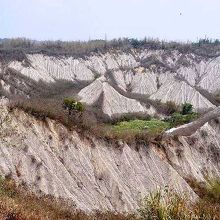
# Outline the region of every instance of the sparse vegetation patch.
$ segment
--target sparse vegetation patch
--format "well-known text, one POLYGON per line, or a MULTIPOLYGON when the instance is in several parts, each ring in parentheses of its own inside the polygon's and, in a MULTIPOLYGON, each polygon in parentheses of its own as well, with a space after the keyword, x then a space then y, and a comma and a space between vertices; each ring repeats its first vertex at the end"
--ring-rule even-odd
POLYGON ((133 133, 138 133, 145 132, 149 134, 159 134, 169 128, 169 123, 156 119, 152 119, 148 120, 138 120, 124 121, 120 122, 113 126, 113 131, 117 133, 121 133, 125 131, 127 131, 133 133))

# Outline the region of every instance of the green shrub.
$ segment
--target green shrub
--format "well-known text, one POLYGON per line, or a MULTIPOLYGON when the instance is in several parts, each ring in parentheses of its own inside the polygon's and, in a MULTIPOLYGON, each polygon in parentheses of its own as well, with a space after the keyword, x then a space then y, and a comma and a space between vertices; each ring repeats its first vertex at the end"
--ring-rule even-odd
POLYGON ((81 102, 77 101, 73 98, 65 98, 63 101, 63 108, 67 110, 68 110, 69 115, 73 114, 71 113, 74 112, 83 112, 85 108, 84 107, 84 106, 81 102))
POLYGON ((171 127, 173 127, 185 124, 190 122, 194 120, 198 117, 198 114, 193 112, 194 113, 192 113, 185 115, 182 114, 177 112, 178 113, 173 113, 171 117, 166 120, 168 122, 169 122, 171 127))
POLYGON ((181 110, 182 115, 185 115, 193 113, 193 105, 189 103, 184 103, 182 106, 182 112, 181 110))

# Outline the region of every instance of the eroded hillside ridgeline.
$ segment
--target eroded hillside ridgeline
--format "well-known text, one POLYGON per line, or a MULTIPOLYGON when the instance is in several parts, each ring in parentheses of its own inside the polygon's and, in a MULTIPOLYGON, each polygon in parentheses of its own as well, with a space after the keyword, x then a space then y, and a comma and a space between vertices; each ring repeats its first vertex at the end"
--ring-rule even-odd
POLYGON ((12 178, 19 184, 24 185, 38 195, 48 194, 73 202, 75 208, 88 212, 95 210, 125 212, 132 212, 137 209, 142 198, 156 189, 169 187, 180 193, 188 193, 191 199, 195 200, 198 196, 189 183, 188 179, 194 179, 199 182, 206 182, 206 176, 220 178, 220 126, 218 118, 220 114, 219 100, 220 76, 220 68, 219 43, 178 44, 174 43, 139 41, 117 41, 109 43, 99 42, 102 46, 100 50, 91 42, 85 45, 79 42, 75 44, 58 42, 43 44, 27 44, 24 48, 0 43, 0 83, 1 95, 8 98, 1 98, 0 113, 0 175, 12 178), (132 136, 131 131, 138 134, 132 141, 127 142, 120 138, 113 141, 109 138, 102 138, 86 131, 81 115, 74 118, 76 123, 81 125, 80 129, 70 118, 62 106, 63 97, 74 97, 85 105, 88 117, 83 121, 91 120, 90 127, 96 128, 97 123, 104 124, 103 129, 108 128, 119 134, 122 130, 131 129, 124 135, 132 136), (153 140, 144 141, 138 136, 141 128, 143 132, 142 137, 149 134, 151 128, 156 134, 160 125, 159 133, 171 127, 167 119, 176 113, 181 117, 186 117, 177 110, 185 103, 192 104, 193 110, 189 116, 203 115, 189 124, 166 131, 162 137, 153 140), (19 102, 21 107, 8 108, 8 104, 11 100, 19 102), (52 106, 53 112, 48 111, 47 106, 52 106), (131 115, 135 120, 130 123, 131 115), (26 106, 22 105, 25 99, 26 106), (121 119, 127 119, 126 123, 121 119))
MULTIPOLYGON (((160 109, 157 104, 159 99, 162 103, 169 101, 173 101, 178 105, 188 102, 192 104, 197 111, 213 108, 218 104, 218 95, 220 83, 219 75, 220 61, 218 54, 218 44, 193 44, 189 45, 173 44, 173 49, 172 44, 157 42, 143 42, 134 46, 132 42, 126 41, 131 46, 123 49, 119 47, 110 46, 103 50, 92 51, 85 55, 76 55, 69 53, 65 54, 60 50, 56 49, 56 55, 46 50, 39 51, 35 49, 35 43, 31 44, 29 48, 24 49, 17 47, 9 49, 3 45, 3 49, 0 51, 1 57, 1 89, 3 94, 15 96, 16 95, 28 97, 61 97, 69 95, 74 95, 79 97, 86 104, 95 106, 102 110, 102 112, 110 117, 114 117, 121 114, 134 113, 147 113, 151 115, 160 114, 160 109)), ((51 49, 53 44, 48 42, 48 44, 42 44, 42 49, 47 46, 51 49)))

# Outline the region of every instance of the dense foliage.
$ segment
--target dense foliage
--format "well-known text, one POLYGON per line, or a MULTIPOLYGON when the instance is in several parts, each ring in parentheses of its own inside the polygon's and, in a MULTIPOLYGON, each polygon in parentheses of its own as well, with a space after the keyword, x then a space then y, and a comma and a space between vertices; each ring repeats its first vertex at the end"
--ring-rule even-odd
POLYGON ((194 120, 198 118, 198 113, 194 112, 193 111, 193 105, 189 103, 184 103, 182 106, 180 111, 174 112, 171 116, 166 118, 165 121, 170 123, 170 127, 175 127, 181 125, 186 124, 193 121, 194 120))
POLYGON ((182 105, 182 109, 181 114, 183 115, 192 114, 193 110, 193 105, 189 103, 185 103, 182 105))

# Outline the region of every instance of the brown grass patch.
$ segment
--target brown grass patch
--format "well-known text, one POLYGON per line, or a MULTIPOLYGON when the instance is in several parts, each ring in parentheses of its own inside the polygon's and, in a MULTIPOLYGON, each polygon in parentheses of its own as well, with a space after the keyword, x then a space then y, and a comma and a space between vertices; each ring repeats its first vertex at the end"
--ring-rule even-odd
POLYGON ((104 220, 102 219, 111 220, 134 220, 136 219, 134 215, 130 215, 120 214, 108 212, 105 213, 97 212, 89 215, 81 211, 76 210, 73 204, 69 202, 64 201, 60 199, 56 199, 50 196, 44 196, 38 197, 33 194, 28 192, 25 188, 16 186, 14 181, 10 179, 4 179, 0 178, 0 218, 10 220, 40 220, 44 219, 57 220, 63 219, 64 220, 104 220))

